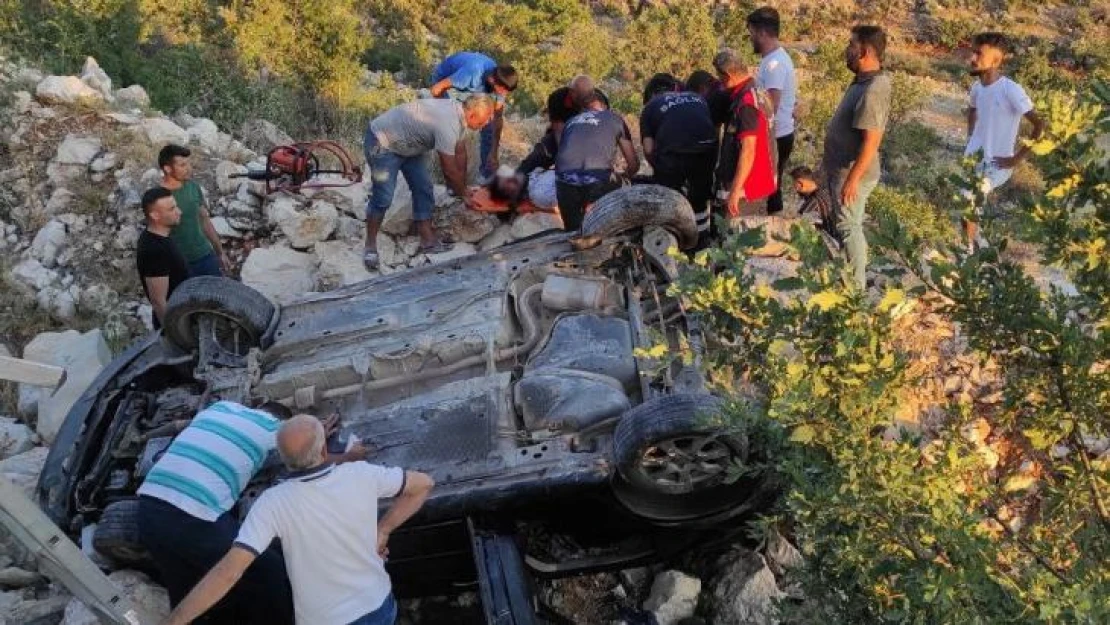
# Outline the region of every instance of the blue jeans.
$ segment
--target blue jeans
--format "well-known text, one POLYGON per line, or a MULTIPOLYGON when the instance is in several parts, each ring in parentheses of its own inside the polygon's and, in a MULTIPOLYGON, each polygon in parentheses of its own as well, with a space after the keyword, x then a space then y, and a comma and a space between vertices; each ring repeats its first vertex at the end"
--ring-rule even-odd
POLYGON ((398 608, 395 600, 392 594, 389 594, 379 608, 357 619, 348 625, 393 625, 397 616, 398 608))
POLYGON ((366 212, 368 218, 382 218, 390 207, 395 193, 398 172, 403 173, 412 193, 413 218, 418 221, 432 219, 434 204, 433 183, 425 162, 424 154, 408 157, 399 155, 381 147, 375 135, 368 127, 364 137, 364 154, 371 169, 372 186, 366 212))
POLYGON ((213 252, 197 260, 188 263, 189 277, 208 276, 213 276, 220 277, 223 275, 218 258, 215 252, 213 252))
POLYGON ((855 280, 862 290, 866 285, 866 267, 868 260, 868 248, 863 225, 866 213, 866 204, 870 195, 878 184, 878 180, 860 182, 855 202, 846 206, 840 203, 841 190, 848 171, 830 172, 827 179, 839 243, 846 252, 855 280))

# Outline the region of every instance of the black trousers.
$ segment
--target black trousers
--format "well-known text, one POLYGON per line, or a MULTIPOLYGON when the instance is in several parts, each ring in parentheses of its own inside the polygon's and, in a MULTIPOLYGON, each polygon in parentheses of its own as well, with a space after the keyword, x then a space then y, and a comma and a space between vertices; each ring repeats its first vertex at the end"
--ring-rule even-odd
POLYGON ((556 191, 559 210, 566 231, 576 231, 580 229, 587 205, 597 200, 604 195, 620 187, 619 183, 611 181, 606 181, 583 185, 573 185, 559 181, 556 184, 556 191))
POLYGON ((780 213, 783 209, 782 188, 783 190, 783 178, 787 163, 793 149, 795 137, 794 133, 776 139, 777 150, 778 156, 777 187, 774 193, 768 198, 767 209, 768 214, 780 213))
MULTIPOLYGON (((170 597, 171 606, 177 606, 197 583, 229 550, 240 529, 236 520, 227 512, 212 523, 196 518, 159 499, 141 496, 139 502, 139 539, 151 554, 170 597)), ((283 559, 272 546, 254 561, 230 592, 196 623, 227 625, 294 625, 292 594, 283 559)))
POLYGON ((663 155, 655 161, 654 179, 656 183, 684 193, 693 208, 700 233, 710 228, 710 203, 713 193, 713 179, 716 162, 716 150, 710 152, 687 154, 671 154, 663 155))

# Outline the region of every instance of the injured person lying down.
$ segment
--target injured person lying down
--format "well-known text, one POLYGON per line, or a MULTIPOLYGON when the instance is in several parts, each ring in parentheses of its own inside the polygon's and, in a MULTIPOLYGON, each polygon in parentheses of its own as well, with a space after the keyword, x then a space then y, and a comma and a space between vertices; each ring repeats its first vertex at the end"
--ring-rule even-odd
POLYGON ((506 203, 510 209, 520 212, 542 211, 549 212, 554 211, 557 206, 555 187, 555 171, 551 169, 536 169, 529 173, 502 166, 488 185, 489 194, 493 201, 506 203))

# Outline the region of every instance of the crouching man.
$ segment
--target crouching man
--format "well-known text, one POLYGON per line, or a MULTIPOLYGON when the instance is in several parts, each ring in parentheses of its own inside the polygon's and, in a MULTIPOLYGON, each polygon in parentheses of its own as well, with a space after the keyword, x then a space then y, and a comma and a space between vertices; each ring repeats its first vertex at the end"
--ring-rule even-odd
POLYGON ((326 438, 322 423, 310 415, 296 415, 282 426, 277 435, 277 448, 290 473, 286 480, 266 491, 252 507, 233 546, 172 613, 166 623, 184 625, 203 614, 236 584, 247 568, 276 539, 280 539, 292 588, 297 623, 320 625, 385 625, 394 623, 398 611, 384 563, 390 534, 420 509, 434 485, 427 474, 357 462, 337 466, 327 461, 326 438), (389 512, 378 521, 378 498, 397 497, 389 512))

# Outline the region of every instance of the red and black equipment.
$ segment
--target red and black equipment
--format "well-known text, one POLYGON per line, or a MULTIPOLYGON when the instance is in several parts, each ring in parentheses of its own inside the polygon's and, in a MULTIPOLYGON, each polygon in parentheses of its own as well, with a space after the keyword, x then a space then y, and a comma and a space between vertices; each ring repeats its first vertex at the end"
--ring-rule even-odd
POLYGON ((323 140, 276 146, 267 153, 265 170, 253 170, 243 174, 232 174, 231 178, 245 177, 251 180, 265 181, 267 194, 282 191, 296 192, 303 188, 344 187, 359 183, 362 179, 361 167, 355 165, 349 153, 338 142, 323 140), (321 157, 327 168, 321 167, 321 157), (321 177, 329 174, 337 174, 338 176, 321 177))

